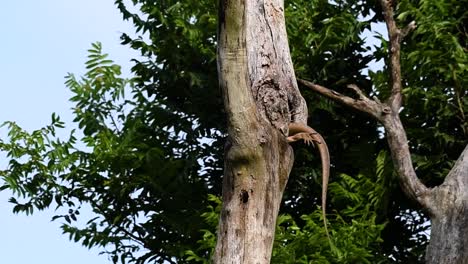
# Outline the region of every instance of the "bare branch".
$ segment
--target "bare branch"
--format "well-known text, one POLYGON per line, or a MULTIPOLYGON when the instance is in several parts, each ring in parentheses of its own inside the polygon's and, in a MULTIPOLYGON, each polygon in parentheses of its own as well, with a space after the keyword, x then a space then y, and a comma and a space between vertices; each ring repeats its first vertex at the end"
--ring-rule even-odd
POLYGON ((397 27, 394 17, 394 11, 391 0, 380 0, 386 25, 388 32, 390 44, 389 49, 389 54, 391 85, 391 94, 387 102, 390 107, 390 113, 380 120, 385 128, 387 138, 395 168, 404 192, 410 197, 417 201, 423 206, 429 209, 430 205, 428 201, 430 191, 418 178, 413 167, 405 130, 399 117, 399 113, 402 103, 402 88, 401 65, 400 58, 401 42, 404 36, 417 26, 413 20, 405 29, 401 30, 397 27))
POLYGON ((351 89, 358 95, 359 99, 356 99, 349 97, 320 85, 315 84, 306 80, 298 79, 298 83, 299 83, 328 98, 347 106, 351 107, 355 109, 369 114, 378 120, 381 120, 383 115, 385 115, 391 111, 388 106, 384 104, 380 103, 380 101, 372 100, 367 97, 358 86, 352 84, 347 87, 351 89))
POLYGON ((411 198, 428 208, 428 198, 429 190, 418 178, 413 167, 406 134, 402 124, 399 118, 398 111, 393 111, 387 104, 379 102, 378 98, 370 100, 358 86, 352 84, 347 86, 350 90, 351 89, 358 95, 359 99, 354 99, 327 88, 304 80, 298 79, 299 83, 328 98, 347 106, 351 107, 355 109, 369 114, 382 123, 386 131, 386 135, 396 170, 404 192, 411 198))
POLYGON ((357 85, 353 84, 349 84, 348 86, 347 84, 347 88, 351 89, 352 90, 358 95, 360 100, 363 100, 368 99, 362 91, 357 85))
POLYGON ((406 27, 401 30, 401 37, 400 41, 406 37, 409 33, 409 32, 413 31, 416 27, 416 23, 417 22, 413 21, 409 23, 406 27))
POLYGON ((398 112, 401 106, 402 98, 402 85, 401 78, 400 55, 400 46, 402 35, 401 30, 397 26, 394 18, 394 14, 392 5, 391 1, 387 0, 380 0, 381 5, 388 32, 390 44, 389 48, 390 60, 391 79, 392 85, 391 95, 387 102, 390 106, 393 112, 399 113, 398 112))
POLYGON ((391 113, 384 118, 381 122, 385 129, 387 141, 388 143, 395 169, 397 173, 399 180, 401 186, 406 195, 416 201, 425 208, 430 209, 430 205, 428 201, 430 193, 430 189, 425 186, 419 179, 417 176, 413 166, 407 138, 405 130, 397 113, 391 113))

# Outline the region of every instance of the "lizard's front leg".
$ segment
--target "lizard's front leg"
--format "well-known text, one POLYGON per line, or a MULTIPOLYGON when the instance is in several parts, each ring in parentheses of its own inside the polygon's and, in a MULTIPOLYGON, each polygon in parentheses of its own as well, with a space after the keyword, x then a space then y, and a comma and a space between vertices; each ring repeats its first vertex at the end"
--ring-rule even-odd
POLYGON ((314 142, 315 143, 321 144, 322 143, 318 137, 315 135, 318 133, 314 133, 302 132, 287 137, 287 141, 288 143, 295 142, 301 140, 303 140, 306 145, 310 145, 315 146, 314 142))

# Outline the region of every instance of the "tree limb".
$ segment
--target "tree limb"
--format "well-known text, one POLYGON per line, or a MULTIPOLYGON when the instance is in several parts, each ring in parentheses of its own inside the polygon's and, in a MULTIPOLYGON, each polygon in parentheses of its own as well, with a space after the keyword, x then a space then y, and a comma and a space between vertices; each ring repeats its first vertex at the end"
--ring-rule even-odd
POLYGON ((401 106, 402 102, 402 88, 401 77, 400 54, 400 47, 402 36, 402 32, 397 26, 394 18, 394 14, 392 5, 392 1, 388 0, 380 0, 383 12, 385 22, 387 27, 389 38, 390 46, 389 50, 390 60, 391 80, 392 84, 391 95, 387 102, 390 106, 393 112, 398 112, 401 106))
POLYGON ((384 115, 390 113, 390 109, 388 105, 384 104, 377 100, 372 100, 367 97, 358 86, 352 84, 347 86, 348 88, 353 90, 357 94, 359 98, 355 99, 344 95, 340 93, 322 86, 302 79, 298 79, 298 83, 299 83, 328 98, 347 106, 355 109, 359 111, 364 112, 372 116, 378 120, 382 119, 384 115))
POLYGON ((417 22, 413 21, 409 23, 406 27, 401 30, 401 37, 400 41, 406 37, 409 33, 409 32, 413 31, 416 27, 416 23, 417 22))
MULTIPOLYGON (((390 0, 380 0, 383 9, 384 17, 388 30, 390 45, 389 49, 391 77, 391 94, 387 101, 382 104, 377 97, 369 99, 358 86, 351 84, 346 86, 355 92, 358 98, 356 99, 344 95, 320 85, 304 80, 298 79, 299 83, 326 97, 342 104, 363 112, 367 113, 380 122, 385 128, 386 136, 396 172, 403 190, 407 196, 418 202, 420 205, 431 213, 438 212, 440 208, 438 204, 436 190, 426 187, 418 178, 412 163, 411 156, 405 130, 400 119, 399 114, 402 103, 402 85, 400 55, 400 45, 403 37, 404 37, 417 26, 414 21, 410 23, 403 29, 399 29, 396 24, 392 5, 390 0)), ((468 186, 468 146, 467 146, 441 186, 450 185, 461 187, 468 186)))
POLYGON ((430 203, 428 199, 430 191, 418 178, 413 167, 406 134, 403 126, 399 117, 399 112, 402 102, 402 87, 401 76, 400 53, 400 45, 402 37, 415 27, 415 23, 411 23, 402 31, 398 28, 394 19, 393 8, 390 1, 386 0, 380 0, 383 8, 384 16, 388 30, 390 43, 390 47, 389 51, 390 57, 391 81, 392 81, 391 91, 391 95, 385 103, 380 102, 378 98, 370 99, 366 96, 358 86, 352 84, 347 86, 357 94, 358 99, 354 99, 319 85, 303 80, 298 80, 298 82, 328 98, 355 109, 369 114, 379 121, 384 127, 390 150, 396 171, 402 188, 406 195, 419 203, 424 207, 430 209, 430 203))
POLYGON ((367 113, 372 116, 384 126, 387 138, 394 163, 395 168, 399 177, 403 190, 407 195, 425 207, 428 205, 427 198, 429 189, 418 179, 412 164, 408 143, 404 129, 399 117, 398 112, 395 112, 385 103, 380 102, 377 98, 373 99, 369 99, 356 85, 348 85, 349 88, 356 92, 358 99, 354 99, 322 86, 304 80, 298 79, 299 83, 326 97, 342 104, 363 112, 367 113))

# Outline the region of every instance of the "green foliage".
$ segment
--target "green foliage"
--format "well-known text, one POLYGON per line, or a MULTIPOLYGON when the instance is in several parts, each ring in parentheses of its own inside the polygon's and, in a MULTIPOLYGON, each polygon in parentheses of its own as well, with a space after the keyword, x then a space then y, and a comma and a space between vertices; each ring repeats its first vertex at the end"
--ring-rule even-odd
MULTIPOLYGON (((217 1, 131 1, 140 11, 134 12, 120 0, 115 0, 125 19, 131 20, 140 36, 122 35, 122 43, 141 52, 141 60, 133 59, 133 79, 120 77, 120 67, 109 60, 99 43, 93 44, 86 65, 87 73, 80 79, 69 73, 65 84, 73 92, 74 113, 79 132, 72 131, 67 141, 57 138, 55 132, 66 125, 54 114, 50 125, 32 132, 24 131, 13 122, 5 122, 9 139, 0 139, 0 151, 7 153, 8 166, 0 171, 3 182, 0 190, 11 189, 15 195, 10 200, 14 205, 14 212, 32 213, 36 209, 43 210, 53 205, 58 208, 54 220, 63 222, 62 230, 72 239, 88 247, 102 246, 116 263, 207 263, 213 251, 220 204, 219 198, 222 175, 225 122, 216 72, 217 1), (82 207, 90 207, 96 218, 80 219, 82 207)), ((319 208, 320 180, 316 150, 295 144, 296 160, 285 193, 278 224, 272 263, 421 263, 426 243, 427 217, 403 196, 395 179, 381 128, 368 117, 332 103, 304 89, 311 117, 308 123, 326 137, 332 157, 332 174, 327 215, 335 247, 331 249, 326 239, 319 208)), ((397 6, 398 23, 403 26, 414 19, 418 26, 402 43, 402 73, 404 80, 404 108, 401 113, 407 130, 418 174, 430 185, 438 184, 467 141, 467 123, 466 24, 467 14, 461 0, 401 0, 397 6)), ((388 97, 388 68, 368 69, 371 62, 386 60, 388 46, 384 32, 372 32, 372 23, 383 23, 377 1, 338 0, 287 0, 285 6, 291 52, 298 77, 311 80, 351 96, 347 84, 354 83, 371 96, 388 97), (371 33, 382 43, 376 46, 365 42, 371 33)))
MULTIPOLYGON (((331 238, 334 245, 331 249, 324 229, 321 209, 317 208, 310 214, 305 214, 296 220, 290 215, 286 214, 278 216, 275 240, 271 263, 389 263, 388 259, 380 254, 379 245, 382 241, 380 234, 385 226, 384 222, 378 225, 378 214, 385 211, 383 207, 386 203, 389 195, 386 186, 392 174, 391 164, 388 155, 382 151, 378 156, 375 163, 375 174, 369 175, 359 175, 355 178, 348 175, 343 175, 343 180, 339 183, 331 183, 330 190, 334 204, 342 207, 332 214, 328 215, 329 226, 331 233, 331 238)), ((209 199, 213 205, 209 205, 202 216, 210 228, 203 230, 203 239, 198 242, 199 246, 194 250, 187 251, 187 260, 192 260, 198 263, 208 263, 215 246, 215 232, 221 207, 221 200, 215 196, 210 196, 209 199)))
POLYGON ((207 229, 200 230, 204 234, 201 240, 197 241, 198 246, 193 248, 193 250, 187 250, 185 253, 187 261, 192 261, 195 263, 200 263, 207 264, 211 263, 211 261, 214 251, 216 243, 216 230, 218 223, 222 202, 220 198, 214 195, 209 195, 208 198, 211 204, 208 205, 204 213, 201 215, 204 221, 207 225, 207 229))
POLYGON ((406 106, 402 114, 404 122, 409 125, 408 134, 412 141, 414 159, 417 165, 419 174, 431 185, 439 184, 448 172, 454 159, 458 156, 468 137, 468 79, 467 30, 468 12, 463 2, 450 0, 420 1, 416 2, 405 0, 400 3, 399 7, 402 11, 399 17, 403 24, 415 19, 417 26, 416 30, 410 34, 403 48, 402 63, 402 69, 406 86, 404 93, 406 106))
POLYGON ((321 213, 318 210, 311 215, 305 215, 300 219, 306 223, 302 226, 298 226, 291 216, 285 215, 279 216, 278 221, 279 226, 275 238, 276 246, 273 252, 272 263, 379 263, 379 259, 384 260, 384 258, 374 255, 371 246, 372 243, 379 242, 380 238, 379 234, 383 228, 383 225, 375 225, 375 219, 369 219, 366 221, 363 219, 354 220, 347 222, 337 216, 336 221, 331 223, 338 225, 333 229, 332 238, 336 247, 330 249, 327 239, 324 235, 323 228, 319 226, 321 213))
POLYGON ((300 219, 301 225, 289 215, 283 215, 278 218, 278 226, 272 263, 388 263, 388 259, 382 255, 378 245, 382 242, 381 233, 385 225, 379 218, 379 214, 383 212, 389 196, 386 186, 392 171, 384 151, 377 157, 375 174, 365 175, 359 175, 355 178, 348 175, 341 175, 341 180, 330 185, 330 193, 334 207, 334 213, 327 216, 333 245, 330 249, 322 222, 322 214, 319 208, 309 215, 302 215, 300 219))
MULTIPOLYGON (((199 231, 203 226, 198 211, 204 208, 204 201, 199 197, 206 196, 206 186, 198 176, 201 168, 197 160, 206 156, 202 149, 208 144, 193 147, 197 139, 174 126, 169 126, 163 122, 178 115, 155 103, 150 113, 145 104, 151 101, 133 86, 134 80, 126 80, 120 77, 120 67, 112 63, 101 50, 101 44, 93 44, 87 64, 88 72, 79 80, 71 74, 66 77, 66 84, 75 95, 70 99, 77 104, 74 109, 75 121, 84 134, 80 144, 85 143, 85 151, 80 150, 73 132, 67 142, 55 138, 55 130, 64 125, 56 115, 52 115, 52 124, 43 129, 28 133, 11 122, 4 123, 9 127, 9 142, 0 141, 0 149, 6 152, 10 160, 6 170, 2 170, 0 175, 5 181, 3 188, 8 188, 25 200, 10 199, 15 204, 14 212, 33 213, 33 208, 44 209, 53 204, 67 213, 54 216, 53 220, 64 219, 62 229, 71 239, 88 247, 103 246, 106 250, 112 246, 113 250, 109 252, 115 261, 142 263, 150 261, 162 261, 179 256, 197 240, 199 231), (97 217, 88 220, 84 228, 76 226, 81 207, 89 205, 97 217), (133 99, 122 99, 125 91, 132 93, 133 99), (148 118, 157 111, 158 115, 153 119, 148 118), (148 253, 142 254, 143 246, 148 253)), ((185 122, 185 129, 192 129, 192 122, 185 122)))
POLYGON ((142 14, 130 13, 122 0, 117 0, 116 3, 124 18, 132 20, 136 28, 143 33, 147 33, 149 40, 147 44, 142 38, 133 39, 127 34, 122 34, 122 44, 126 44, 139 51, 148 60, 144 61, 134 60, 135 64, 132 70, 138 77, 138 85, 150 96, 154 95, 156 101, 162 100, 169 111, 182 112, 201 124, 199 132, 195 130, 195 133, 202 133, 206 136, 210 136, 214 130, 224 131, 225 127, 222 102, 218 84, 216 62, 216 47, 217 9, 216 1, 209 0, 193 1, 133 1, 140 4, 142 14))
POLYGON ((51 202, 55 199, 61 201, 61 197, 59 193, 56 189, 60 187, 55 181, 55 174, 63 173, 69 166, 75 162, 77 157, 70 153, 69 150, 76 140, 72 132, 68 141, 64 142, 58 139, 54 139, 55 133, 57 128, 63 128, 64 124, 59 117, 53 114, 51 124, 39 130, 36 130, 31 133, 26 132, 13 122, 6 122, 2 125, 8 128, 9 143, 0 139, 0 149, 6 152, 10 167, 6 170, 0 170, 0 175, 4 181, 4 185, 0 187, 3 190, 9 188, 18 198, 24 198, 32 194, 36 195, 24 203, 13 197, 9 201, 14 204, 13 212, 24 212, 27 214, 32 214, 35 208, 42 210, 48 207, 51 202))
POLYGON ((355 80, 361 78, 360 70, 367 67, 367 63, 371 60, 372 56, 362 54, 370 49, 364 45, 366 40, 360 36, 365 29, 370 29, 370 20, 359 20, 357 15, 365 15, 369 13, 370 5, 361 3, 357 1, 336 1, 340 4, 331 4, 327 1, 319 0, 297 0, 295 1, 286 1, 288 36, 291 42, 291 52, 298 75, 327 85, 336 84, 346 85, 346 81, 355 80))

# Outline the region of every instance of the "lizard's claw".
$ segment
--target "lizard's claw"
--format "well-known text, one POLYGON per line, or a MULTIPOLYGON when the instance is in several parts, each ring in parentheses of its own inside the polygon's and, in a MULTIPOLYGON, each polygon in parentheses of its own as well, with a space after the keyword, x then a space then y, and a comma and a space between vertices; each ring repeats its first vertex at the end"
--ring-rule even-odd
POLYGON ((304 137, 304 141, 306 145, 313 145, 311 146, 316 147, 316 144, 322 144, 321 140, 315 135, 318 133, 310 133, 306 136, 308 137, 304 137))
POLYGON ((322 143, 319 137, 315 136, 318 134, 316 133, 299 133, 292 136, 287 137, 287 141, 289 142, 293 142, 301 140, 303 140, 306 145, 312 145, 314 148, 316 144, 322 144, 322 143))
POLYGON ((313 138, 309 136, 308 136, 304 138, 304 142, 307 146, 312 145, 314 148, 315 146, 315 144, 313 138))

